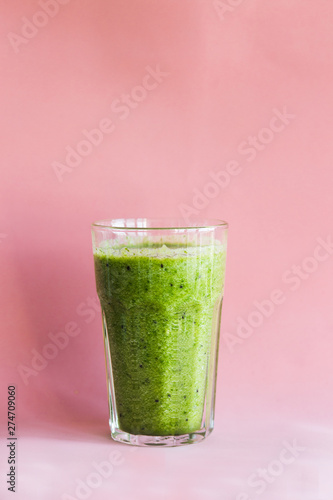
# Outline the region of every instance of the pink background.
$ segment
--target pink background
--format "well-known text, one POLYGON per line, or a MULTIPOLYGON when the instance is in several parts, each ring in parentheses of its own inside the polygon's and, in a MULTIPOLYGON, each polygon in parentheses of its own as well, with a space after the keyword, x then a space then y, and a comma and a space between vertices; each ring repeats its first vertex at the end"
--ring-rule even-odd
MULTIPOLYGON (((142 498, 148 499, 197 498, 252 500, 258 496, 245 482, 249 475, 278 456, 284 439, 295 440, 307 449, 266 490, 260 498, 332 500, 333 437, 332 302, 332 254, 317 264, 311 258, 319 241, 332 236, 333 3, 327 1, 277 0, 226 0, 217 7, 213 0, 103 0, 53 2, 53 17, 39 14, 43 1, 22 0, 18 2, 0 1, 1 65, 1 147, 0 248, 1 270, 1 434, 6 439, 6 386, 13 383, 17 388, 19 488, 16 499, 63 499, 66 492, 74 495, 76 480, 94 471, 91 462, 105 460, 111 450, 119 450, 125 460, 88 498, 142 498), (99 310, 94 308, 96 297, 89 223, 102 218, 184 216, 185 204, 191 220, 205 217, 222 218, 230 223, 226 289, 222 322, 215 433, 203 444, 176 450, 136 450, 110 442, 109 435, 101 320, 99 310), (40 352, 50 340, 48 334, 61 331, 68 322, 76 322, 81 332, 39 372, 24 381, 17 370, 19 365, 31 366, 33 348, 40 352), (280 289, 284 300, 232 353, 224 340, 226 333, 235 336, 238 316, 245 320, 257 309, 254 303, 268 299, 275 289, 280 289), (104 134, 101 143, 88 149, 75 166, 56 176, 54 162, 65 164, 66 146, 74 148, 105 119, 111 120, 113 131, 104 134), (221 187, 211 187, 210 171, 222 175, 231 160, 238 162, 237 173, 221 187), (290 271, 293 265, 313 266, 293 291, 290 271), (281 131, 267 131, 275 114, 285 112, 292 116, 279 123, 281 131), (259 146, 252 155, 244 153, 245 143, 259 134, 259 146), (137 101, 120 113, 118 100, 132 93, 137 101), (158 67, 165 74, 158 80, 144 76, 158 67), (26 19, 45 26, 25 28, 26 19), (151 90, 137 89, 143 81, 151 90)), ((1 444, 1 487, 5 497, 6 450, 4 440, 1 444)))

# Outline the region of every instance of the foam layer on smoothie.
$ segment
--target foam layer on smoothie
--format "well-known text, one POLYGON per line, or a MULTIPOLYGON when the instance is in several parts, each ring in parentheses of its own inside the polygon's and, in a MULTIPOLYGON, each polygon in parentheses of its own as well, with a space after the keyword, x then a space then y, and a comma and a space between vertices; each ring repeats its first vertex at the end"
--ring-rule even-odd
POLYGON ((151 246, 129 246, 121 248, 113 246, 110 242, 104 242, 94 253, 97 288, 107 329, 112 361, 112 368, 119 426, 124 431, 137 434, 156 435, 176 435, 188 433, 200 429, 203 412, 213 325, 213 310, 218 310, 222 299, 225 263, 225 249, 220 244, 197 247, 178 245, 172 242, 151 246))
POLYGON ((170 258, 198 256, 207 254, 218 253, 223 253, 224 247, 218 242, 214 245, 208 245, 196 246, 192 244, 183 245, 183 244, 171 241, 164 243, 143 243, 139 246, 132 244, 118 246, 114 244, 109 240, 105 240, 101 244, 94 252, 94 256, 135 257, 162 258, 170 257, 170 258))

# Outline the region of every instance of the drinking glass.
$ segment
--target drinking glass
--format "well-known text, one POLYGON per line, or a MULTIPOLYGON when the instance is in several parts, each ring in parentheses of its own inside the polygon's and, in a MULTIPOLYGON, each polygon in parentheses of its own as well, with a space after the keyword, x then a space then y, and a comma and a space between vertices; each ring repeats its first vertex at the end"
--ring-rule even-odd
POLYGON ((102 310, 111 435, 114 440, 139 446, 155 445, 174 446, 199 442, 212 432, 214 425, 214 414, 220 322, 224 285, 228 223, 218 220, 202 220, 184 226, 184 221, 175 219, 138 219, 103 220, 92 224, 93 249, 97 290, 102 310))

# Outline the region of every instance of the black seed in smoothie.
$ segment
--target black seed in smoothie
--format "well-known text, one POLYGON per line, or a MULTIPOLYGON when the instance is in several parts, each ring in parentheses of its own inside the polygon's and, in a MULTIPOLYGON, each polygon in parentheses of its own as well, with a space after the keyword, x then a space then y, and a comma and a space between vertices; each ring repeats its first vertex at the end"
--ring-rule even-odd
POLYGON ((157 399, 154 401, 157 403, 160 401, 157 399))
POLYGON ((120 412, 119 417, 123 417, 123 414, 121 413, 120 412))
POLYGON ((162 263, 161 266, 162 269, 164 267, 162 263))
POLYGON ((157 324, 157 321, 155 320, 152 321, 154 322, 152 323, 157 324))
POLYGON ((110 264, 106 263, 106 267, 109 267, 109 265, 110 264))
POLYGON ((127 266, 127 270, 130 271, 131 267, 130 269, 130 266, 127 266))
POLYGON ((141 369, 142 367, 143 369, 143 365, 139 365, 141 369))
POLYGON ((188 419, 185 420, 188 421, 188 419))
POLYGON ((180 285, 180 288, 183 288, 183 285, 180 285))
POLYGON ((171 397, 171 395, 169 394, 166 395, 169 397, 171 397))
POLYGON ((186 399, 186 395, 185 394, 184 399, 186 399))
POLYGON ((196 390, 197 394, 199 392, 197 388, 196 390))
POLYGON ((170 286, 173 286, 172 282, 171 284, 170 282, 170 286))

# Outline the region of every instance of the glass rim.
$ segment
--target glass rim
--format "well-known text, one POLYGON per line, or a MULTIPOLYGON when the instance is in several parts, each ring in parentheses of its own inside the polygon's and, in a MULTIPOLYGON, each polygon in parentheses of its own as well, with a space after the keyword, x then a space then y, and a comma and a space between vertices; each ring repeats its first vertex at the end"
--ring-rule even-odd
POLYGON ((159 230, 190 230, 219 228, 226 229, 230 226, 226 221, 218 219, 202 219, 187 223, 182 218, 128 218, 124 219, 105 219, 96 221, 91 224, 92 228, 108 229, 124 231, 136 231, 159 230))

